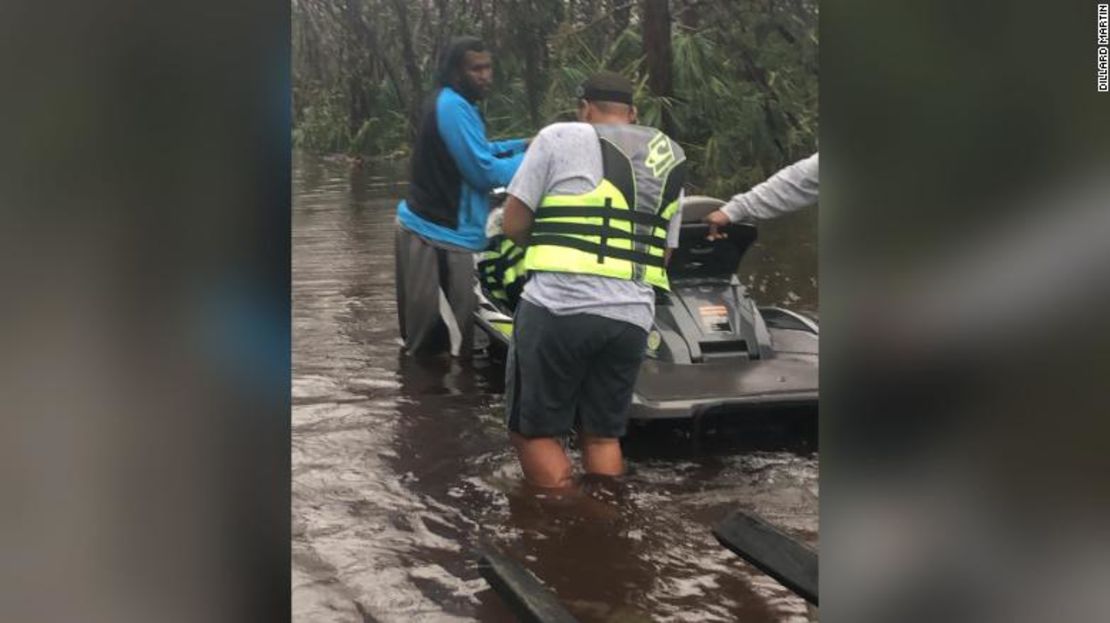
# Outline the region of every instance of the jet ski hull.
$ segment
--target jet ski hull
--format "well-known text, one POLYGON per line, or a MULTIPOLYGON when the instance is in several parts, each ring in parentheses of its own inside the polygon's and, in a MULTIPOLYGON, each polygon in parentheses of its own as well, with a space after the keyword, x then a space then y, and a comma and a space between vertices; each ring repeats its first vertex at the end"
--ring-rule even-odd
POLYGON ((759 360, 741 360, 727 359, 697 364, 683 364, 647 359, 641 367, 630 409, 630 418, 636 420, 671 419, 688 418, 709 413, 727 413, 779 407, 816 407, 818 399, 818 369, 815 355, 781 355, 771 359, 759 360))

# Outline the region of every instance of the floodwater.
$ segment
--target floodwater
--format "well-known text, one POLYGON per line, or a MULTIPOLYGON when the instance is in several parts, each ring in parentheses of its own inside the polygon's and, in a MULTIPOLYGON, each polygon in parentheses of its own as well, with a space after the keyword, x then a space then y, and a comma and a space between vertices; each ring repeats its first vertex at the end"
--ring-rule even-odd
MULTIPOLYGON (((753 510, 790 533, 817 546, 817 466, 815 424, 810 414, 787 414, 745 422, 717 421, 696 439, 689 425, 635 427, 625 442, 629 473, 621 483, 589 483, 580 495, 555 500, 525 489, 502 423, 503 368, 492 362, 418 364, 400 356, 394 298, 393 221, 403 168, 353 167, 341 160, 295 155, 293 217, 292 607, 297 621, 512 621, 509 611, 478 574, 474 549, 491 546, 520 562, 540 578, 580 621, 808 621, 817 611, 719 545, 709 530, 734 508, 753 510)), ((816 310, 814 216, 795 215, 769 239, 795 240, 790 257, 776 259, 770 243, 754 250, 753 273, 742 275, 760 301, 816 310)))

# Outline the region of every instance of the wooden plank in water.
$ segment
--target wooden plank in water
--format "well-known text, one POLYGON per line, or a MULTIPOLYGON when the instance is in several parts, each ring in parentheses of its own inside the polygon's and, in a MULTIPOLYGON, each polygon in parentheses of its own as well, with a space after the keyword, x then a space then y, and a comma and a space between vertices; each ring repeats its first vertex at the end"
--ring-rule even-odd
POLYGON ((810 548, 786 534, 756 515, 737 510, 713 528, 713 534, 720 543, 812 604, 818 605, 818 555, 810 548))
POLYGON ((507 604, 520 621, 527 623, 577 623, 576 619, 568 612, 551 591, 546 588, 528 570, 511 559, 487 549, 478 551, 478 568, 480 574, 494 590, 507 604))

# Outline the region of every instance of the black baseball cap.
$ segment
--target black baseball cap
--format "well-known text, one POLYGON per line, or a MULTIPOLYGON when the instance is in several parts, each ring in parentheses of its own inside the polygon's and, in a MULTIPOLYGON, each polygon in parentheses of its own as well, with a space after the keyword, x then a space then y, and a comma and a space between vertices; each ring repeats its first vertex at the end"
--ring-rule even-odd
POLYGON ((612 102, 632 105, 634 89, 632 82, 622 75, 611 71, 601 71, 589 77, 578 87, 576 94, 579 99, 597 102, 612 102))

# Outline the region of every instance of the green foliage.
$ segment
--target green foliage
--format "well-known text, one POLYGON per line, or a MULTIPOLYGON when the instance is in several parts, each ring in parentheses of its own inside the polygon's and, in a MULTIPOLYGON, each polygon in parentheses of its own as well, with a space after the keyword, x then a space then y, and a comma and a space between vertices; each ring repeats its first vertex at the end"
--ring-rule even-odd
POLYGON ((396 111, 387 111, 380 117, 372 117, 364 121, 362 125, 349 142, 348 152, 358 153, 387 158, 399 157, 407 154, 408 124, 404 115, 396 111))
POLYGON ((750 187, 782 166, 816 151, 817 121, 817 6, 810 0, 671 0, 673 94, 651 93, 645 71, 640 5, 623 0, 417 0, 294 0, 294 145, 317 152, 341 151, 381 157, 402 155, 407 150, 413 131, 413 112, 432 87, 435 51, 451 36, 466 33, 483 35, 495 56, 495 89, 482 105, 489 130, 496 137, 530 136, 547 123, 575 118, 575 88, 585 77, 602 68, 630 75, 638 86, 636 100, 642 124, 659 126, 667 110, 678 141, 684 145, 691 164, 691 191, 726 197, 750 187), (406 46, 416 58, 406 63, 406 46))
POLYGON ((328 152, 347 151, 350 144, 350 138, 348 134, 346 113, 336 92, 318 94, 308 98, 309 103, 300 111, 299 120, 295 125, 293 131, 293 146, 315 152, 328 152))

